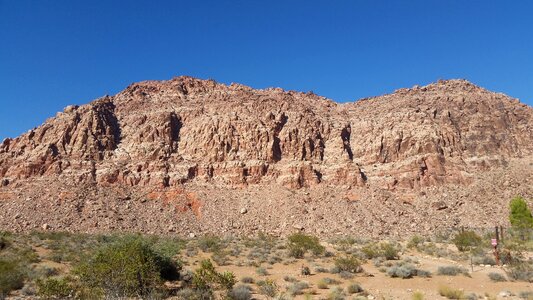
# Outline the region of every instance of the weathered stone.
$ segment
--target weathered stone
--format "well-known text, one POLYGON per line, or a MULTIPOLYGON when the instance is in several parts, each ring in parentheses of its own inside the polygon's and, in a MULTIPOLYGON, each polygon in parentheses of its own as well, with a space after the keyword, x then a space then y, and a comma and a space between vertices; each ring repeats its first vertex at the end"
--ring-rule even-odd
MULTIPOLYGON (((168 81, 148 81, 133 84, 116 95, 103 97, 86 105, 69 107, 40 126, 16 138, 4 140, 0 146, 0 178, 9 178, 10 182, 1 181, 0 200, 2 208, 33 217, 27 227, 37 228, 46 222, 74 230, 107 230, 120 227, 147 232, 165 232, 170 224, 175 224, 175 230, 186 236, 189 232, 240 231, 265 229, 283 234, 294 230, 289 224, 303 224, 309 232, 332 233, 351 230, 376 235, 380 233, 399 234, 404 231, 430 230, 438 226, 477 225, 506 221, 504 197, 509 189, 528 197, 532 180, 533 130, 533 109, 502 94, 489 92, 464 80, 446 80, 413 89, 400 89, 395 93, 343 104, 309 93, 300 93, 276 88, 257 90, 238 84, 228 85, 187 77, 179 77, 168 81), (240 216, 243 200, 253 201, 253 210, 246 209, 246 218, 240 216), (448 204, 431 205, 445 199, 448 204), (448 208, 445 218, 440 210, 448 208)), ((10 214, 0 214, 0 229, 19 230, 10 214)))

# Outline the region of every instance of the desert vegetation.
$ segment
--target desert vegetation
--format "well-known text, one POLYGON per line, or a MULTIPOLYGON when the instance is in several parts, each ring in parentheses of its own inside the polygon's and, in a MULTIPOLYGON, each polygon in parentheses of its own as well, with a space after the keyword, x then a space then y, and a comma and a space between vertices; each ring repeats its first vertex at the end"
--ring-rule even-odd
POLYGON ((12 297, 50 299, 116 299, 120 298, 155 299, 424 299, 446 298, 451 299, 497 299, 503 297, 533 298, 530 285, 533 280, 533 248, 531 214, 527 206, 521 204, 522 198, 514 198, 510 205, 510 217, 512 227, 505 229, 505 237, 498 246, 499 257, 495 258, 491 241, 493 229, 459 228, 436 233, 432 236, 414 236, 404 239, 371 240, 348 236, 321 239, 311 234, 298 232, 286 237, 276 237, 266 234, 260 234, 254 237, 237 237, 208 235, 187 239, 177 237, 128 234, 94 235, 44 231, 24 234, 0 232, 0 299, 12 297))

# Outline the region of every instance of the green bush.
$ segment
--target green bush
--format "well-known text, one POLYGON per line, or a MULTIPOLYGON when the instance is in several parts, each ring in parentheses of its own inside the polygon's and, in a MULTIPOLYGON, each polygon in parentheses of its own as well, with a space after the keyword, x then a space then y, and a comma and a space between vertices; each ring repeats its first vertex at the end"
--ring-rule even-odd
POLYGON ((4 259, 0 258, 0 297, 7 295, 10 291, 15 290, 22 288, 24 284, 25 274, 24 270, 25 266, 20 265, 20 263, 16 261, 4 259))
POLYGON ((204 236, 199 238, 198 241, 198 247, 204 252, 214 252, 219 251, 222 247, 222 242, 220 238, 216 236, 212 235, 206 235, 204 236))
POLYGON ((193 276, 193 285, 195 289, 200 290, 207 290, 205 291, 224 289, 228 291, 232 289, 236 282, 235 275, 231 272, 225 272, 221 273, 217 272, 211 260, 207 259, 200 262, 200 266, 195 272, 193 276))
POLYGON ((472 231, 463 231, 456 234, 456 235, 453 240, 453 242, 457 248, 458 250, 462 252, 471 250, 481 245, 482 241, 481 237, 479 235, 472 231))
POLYGON ((413 249, 412 248, 418 249, 419 245, 423 243, 424 242, 423 238, 417 235, 413 235, 415 236, 412 236, 407 245, 407 248, 413 249))
POLYGON ((176 279, 181 266, 176 262, 155 252, 148 242, 140 237, 134 236, 128 236, 117 240, 113 244, 106 245, 96 250, 92 256, 81 263, 74 269, 74 274, 78 275, 81 284, 95 293, 120 297, 139 296, 151 295, 163 291, 163 279, 176 279))
POLYGON ((518 228, 533 228, 533 218, 532 214, 527 205, 526 201, 522 197, 518 196, 511 200, 510 205, 510 212, 509 219, 512 226, 518 228))
POLYGON ((37 286, 38 290, 37 295, 44 299, 63 299, 75 296, 76 288, 73 283, 69 279, 65 278, 48 278, 43 280, 40 279, 36 281, 37 286))
POLYGON ((382 257, 388 260, 392 260, 399 259, 399 249, 392 244, 388 242, 384 242, 379 244, 373 243, 365 245, 361 250, 367 259, 371 259, 375 258, 382 257))
POLYGON ((288 244, 287 246, 289 250, 289 256, 297 258, 302 258, 308 250, 314 255, 320 255, 324 253, 325 249, 320 243, 318 238, 314 236, 311 236, 300 233, 296 233, 288 237, 288 244))
POLYGON ((338 268, 339 272, 346 271, 346 272, 357 273, 362 272, 361 264, 360 262, 355 256, 351 255, 352 256, 340 257, 335 259, 334 263, 336 268, 338 268))

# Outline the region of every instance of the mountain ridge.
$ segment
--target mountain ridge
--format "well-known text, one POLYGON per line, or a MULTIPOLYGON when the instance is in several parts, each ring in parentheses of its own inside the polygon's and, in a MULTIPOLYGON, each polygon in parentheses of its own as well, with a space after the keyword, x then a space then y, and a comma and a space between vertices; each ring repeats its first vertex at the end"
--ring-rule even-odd
MULTIPOLYGON (((239 84, 224 85, 214 81, 182 76, 166 81, 146 81, 135 83, 113 96, 105 96, 81 106, 69 106, 45 123, 14 139, 5 139, 0 146, 0 208, 16 211, 34 211, 48 201, 64 197, 82 208, 73 210, 60 204, 69 221, 54 221, 52 211, 49 222, 44 214, 39 221, 26 216, 27 221, 10 223, 9 216, 0 217, 0 227, 16 230, 28 230, 45 223, 52 227, 73 230, 109 230, 118 224, 125 229, 167 231, 156 225, 137 225, 124 221, 123 212, 104 225, 93 224, 95 210, 87 208, 87 203, 98 202, 105 203, 104 195, 121 194, 120 199, 152 200, 149 205, 168 205, 177 214, 173 219, 167 215, 155 217, 173 225, 173 231, 186 232, 194 225, 199 232, 217 230, 212 222, 248 219, 251 213, 233 215, 249 199, 248 194, 257 192, 260 200, 279 193, 296 201, 322 201, 325 194, 334 193, 339 207, 360 217, 361 209, 373 214, 389 199, 394 199, 389 211, 399 228, 386 229, 390 233, 411 231, 409 220, 418 220, 413 215, 400 225, 398 213, 406 203, 414 208, 455 201, 442 196, 449 190, 467 192, 492 180, 479 178, 495 173, 525 174, 524 182, 515 187, 527 196, 531 193, 527 188, 532 176, 531 157, 533 153, 533 108, 501 93, 493 93, 462 79, 444 80, 350 103, 338 103, 318 95, 272 88, 258 90, 239 84), (87 191, 65 197, 67 186, 87 191), (227 194, 218 204, 205 199, 227 194), (362 203, 366 196, 373 203, 369 208, 362 203), (20 199, 33 199, 22 205, 20 199), (286 196, 284 189, 295 192, 286 196)), ((451 220, 434 223, 456 225, 470 221, 479 224, 487 221, 466 219, 464 212, 451 210, 451 220)), ((332 225, 312 225, 313 221, 324 220, 307 212, 301 221, 293 215, 293 223, 306 223, 309 229, 336 227, 332 225)), ((482 192, 491 200, 509 193, 511 188, 500 181, 494 193, 482 192)), ((229 225, 227 231, 252 230, 257 219, 251 219, 236 229, 229 225)), ((278 198, 275 205, 290 210, 299 208, 281 204, 285 200, 278 198)), ((271 209, 255 203, 265 210, 254 216, 270 215, 271 209)), ((499 222, 504 222, 502 210, 492 213, 499 222)), ((275 218, 264 228, 282 224, 281 219, 275 218)), ((106 204, 123 209, 118 198, 106 204)), ((140 219, 147 219, 137 211, 128 211, 140 219)), ((319 211, 326 210, 325 203, 314 208, 319 211)), ((147 202, 136 202, 130 205, 142 207, 147 202)), ((508 181, 519 182, 513 175, 508 181)), ((499 199, 501 210, 507 209, 499 199)))

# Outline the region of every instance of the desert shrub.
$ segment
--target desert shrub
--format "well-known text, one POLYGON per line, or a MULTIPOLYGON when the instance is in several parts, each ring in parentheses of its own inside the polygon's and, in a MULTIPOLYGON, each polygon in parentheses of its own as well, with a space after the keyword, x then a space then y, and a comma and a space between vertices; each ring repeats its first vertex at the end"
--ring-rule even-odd
POLYGON ((533 218, 532 214, 527 205, 527 203, 522 197, 518 196, 511 200, 510 205, 510 210, 509 219, 512 226, 516 228, 533 228, 533 218))
POLYGON ((242 279, 241 277, 241 282, 243 283, 247 283, 249 284, 254 283, 254 279, 251 277, 243 277, 242 279))
POLYGON ((268 275, 268 271, 263 267, 260 267, 256 269, 256 273, 259 275, 264 276, 268 275))
POLYGON ((380 250, 381 256, 385 257, 385 259, 390 260, 399 259, 399 249, 392 244, 387 242, 385 242, 380 244, 380 250))
POLYGON ((415 266, 411 264, 403 264, 405 265, 398 266, 394 266, 390 267, 387 271, 387 274, 391 277, 396 277, 405 279, 407 278, 411 278, 417 274, 417 270, 415 266))
POLYGON ((231 260, 230 259, 228 256, 228 252, 224 250, 218 249, 213 252, 212 259, 218 266, 224 266, 229 264, 231 260))
POLYGON ((200 262, 200 267, 197 269, 195 271, 192 282, 195 289, 202 290, 217 290, 221 289, 230 290, 232 289, 236 282, 235 275, 231 272, 222 272, 224 273, 217 272, 211 261, 207 259, 200 262))
POLYGON ((399 250, 396 246, 388 242, 384 242, 379 244, 373 243, 368 244, 364 246, 361 250, 367 259, 372 259, 382 257, 389 260, 399 259, 399 250))
POLYGON ((533 280, 533 264, 529 262, 520 260, 514 260, 506 270, 506 273, 508 277, 509 278, 516 281, 521 281, 532 282, 533 280))
POLYGON ((335 287, 328 295, 327 299, 330 300, 344 300, 346 295, 344 291, 341 287, 335 287))
POLYGON ((481 245, 482 241, 481 237, 479 235, 472 231, 462 231, 455 235, 453 242, 457 248, 461 252, 470 250, 481 245))
POLYGON ((330 241, 332 242, 330 243, 334 244, 336 249, 344 252, 348 250, 354 245, 358 242, 357 241, 355 238, 351 237, 338 237, 330 241))
POLYGON ((489 256, 484 255, 482 256, 476 256, 472 257, 472 262, 473 264, 482 265, 492 265, 490 266, 496 265, 496 262, 494 258, 489 256))
POLYGON ((290 282, 294 283, 292 282, 296 282, 299 280, 294 277, 285 275, 283 279, 284 279, 284 281, 290 282))
POLYGON ((316 266, 314 269, 315 272, 318 273, 327 273, 328 271, 328 269, 327 269, 322 266, 316 266))
POLYGON ((379 267, 383 264, 384 260, 384 258, 382 257, 377 257, 373 259, 372 258, 372 263, 373 263, 375 267, 379 267))
POLYGON ((350 295, 351 294, 359 293, 363 291, 363 289, 360 285, 356 283, 353 283, 349 285, 348 284, 347 291, 350 295))
POLYGON ((76 288, 72 281, 67 278, 48 278, 43 280, 38 280, 36 281, 38 292, 37 290, 37 294, 43 299, 62 299, 69 298, 74 296, 76 292, 76 288))
POLYGON ((320 280, 327 283, 327 284, 331 284, 336 285, 340 284, 341 282, 335 279, 327 277, 324 278, 320 280))
POLYGON ((424 294, 422 292, 418 291, 414 292, 412 296, 412 300, 424 300, 424 294))
POLYGON ((461 274, 468 275, 468 271, 465 268, 456 266, 439 266, 437 272, 438 275, 457 276, 455 275, 461 274))
POLYGON ((259 293, 263 295, 265 295, 269 297, 274 297, 277 295, 278 291, 278 287, 276 283, 272 280, 271 279, 267 279, 267 280, 260 281, 256 284, 259 286, 259 293))
POLYGON ((318 237, 307 235, 300 233, 295 233, 288 237, 288 243, 287 247, 289 251, 289 256, 297 258, 303 258, 306 252, 310 250, 313 255, 320 255, 324 253, 325 247, 320 244, 318 237))
POLYGON ((417 269, 416 272, 416 276, 421 277, 427 277, 425 278, 431 277, 431 272, 426 270, 417 269))
POLYGON ((446 286, 441 286, 438 291, 440 295, 449 299, 464 299, 464 292, 458 289, 454 289, 450 287, 446 286))
POLYGON ((190 288, 184 288, 179 290, 176 294, 177 298, 181 300, 208 300, 213 299, 213 295, 211 291, 207 290, 197 290, 190 288))
POLYGON ((22 265, 18 262, 13 260, 4 259, 0 258, 0 297, 7 295, 10 291, 15 290, 22 288, 24 284, 25 274, 24 270, 26 267, 22 265))
POLYGON ((488 276, 492 281, 496 282, 500 282, 507 281, 505 277, 502 274, 494 272, 492 272, 488 274, 488 276))
POLYGON ((83 285, 95 293, 118 296, 125 296, 152 295, 157 292, 162 290, 163 279, 176 279, 181 266, 177 263, 166 257, 164 257, 154 251, 145 239, 135 236, 127 236, 115 242, 97 249, 94 254, 77 266, 74 271, 83 285))
POLYGON ((220 238, 216 236, 212 235, 206 235, 204 236, 199 238, 197 242, 198 242, 198 247, 204 252, 214 252, 221 249, 222 247, 222 242, 220 238))
POLYGON ((329 284, 324 280, 322 279, 317 282, 317 288, 320 289, 327 289, 329 288, 329 284))
POLYGON ((248 300, 252 298, 251 296, 250 287, 245 285, 239 285, 232 288, 228 293, 228 298, 234 300, 248 300))
POLYGON ((46 266, 39 266, 34 269, 31 275, 30 275, 32 279, 39 278, 46 278, 51 276, 55 276, 59 274, 59 272, 57 268, 50 267, 46 266))
POLYGON ((346 271, 342 271, 337 275, 343 279, 350 279, 354 277, 354 274, 350 272, 346 271))
POLYGON ((340 257, 335 259, 334 261, 335 267, 337 267, 339 271, 340 272, 344 271, 354 273, 362 272, 362 269, 361 264, 358 259, 354 256, 352 255, 353 256, 340 257))
POLYGON ((303 290, 309 288, 309 287, 308 283, 304 282, 297 282, 293 283, 287 287, 287 292, 292 296, 300 295, 303 294, 303 290))
POLYGON ((533 298, 533 291, 522 291, 520 292, 519 293, 519 298, 523 299, 532 300, 533 298))
POLYGON ((150 241, 155 252, 159 253, 163 257, 173 258, 179 254, 181 250, 185 248, 185 242, 181 239, 174 237, 151 237, 150 241))

